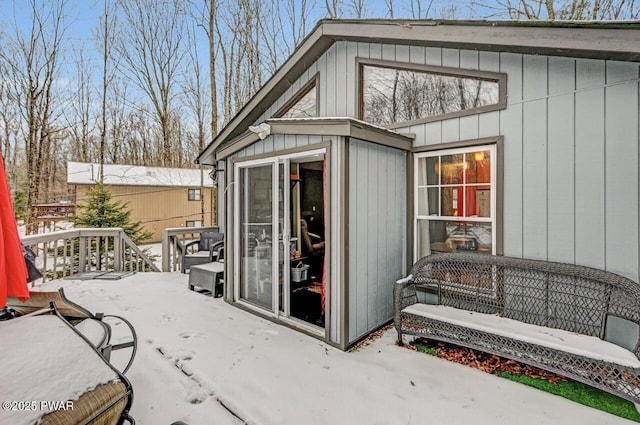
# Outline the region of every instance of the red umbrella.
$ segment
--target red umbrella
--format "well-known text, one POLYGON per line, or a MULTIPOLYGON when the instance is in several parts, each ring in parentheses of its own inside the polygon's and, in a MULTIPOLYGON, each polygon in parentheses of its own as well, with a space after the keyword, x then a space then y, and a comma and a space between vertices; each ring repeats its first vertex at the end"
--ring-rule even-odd
POLYGON ((13 207, 2 156, 0 154, 0 308, 6 305, 7 297, 10 296, 15 297, 24 302, 29 299, 29 291, 27 283, 27 272, 25 261, 19 236, 13 207))

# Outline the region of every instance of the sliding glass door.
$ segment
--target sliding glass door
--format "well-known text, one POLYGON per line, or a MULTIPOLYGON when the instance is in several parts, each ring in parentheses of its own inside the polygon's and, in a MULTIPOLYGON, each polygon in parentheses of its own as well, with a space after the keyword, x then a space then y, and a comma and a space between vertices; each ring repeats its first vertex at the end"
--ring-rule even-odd
POLYGON ((314 240, 312 245, 309 235, 316 236, 313 232, 322 233, 324 228, 324 151, 235 163, 234 176, 237 187, 235 194, 236 225, 234 230, 236 243, 234 260, 235 299, 267 311, 278 317, 292 317, 320 327, 324 327, 324 243, 314 240))
POLYGON ((243 167, 239 169, 239 193, 240 197, 239 210, 240 286, 240 298, 269 310, 273 309, 273 292, 274 272, 273 267, 274 253, 273 244, 277 237, 273 217, 274 213, 273 190, 274 175, 272 163, 252 166, 243 167))

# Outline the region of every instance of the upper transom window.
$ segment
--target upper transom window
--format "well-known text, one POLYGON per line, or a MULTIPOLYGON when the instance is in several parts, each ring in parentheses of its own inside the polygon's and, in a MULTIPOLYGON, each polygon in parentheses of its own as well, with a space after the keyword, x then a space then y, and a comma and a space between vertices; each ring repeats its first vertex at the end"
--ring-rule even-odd
POLYGON ((316 80, 314 79, 300 90, 280 112, 276 114, 276 118, 300 118, 317 117, 317 87, 316 80))
POLYGON ((392 128, 493 110, 500 109, 506 105, 506 76, 502 74, 450 68, 427 66, 408 67, 374 62, 360 64, 360 115, 363 120, 373 124, 392 128))

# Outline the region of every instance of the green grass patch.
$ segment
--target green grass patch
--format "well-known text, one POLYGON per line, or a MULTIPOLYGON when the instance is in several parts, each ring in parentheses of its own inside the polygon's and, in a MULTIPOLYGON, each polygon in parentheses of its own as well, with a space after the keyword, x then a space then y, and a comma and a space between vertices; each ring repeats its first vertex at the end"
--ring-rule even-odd
POLYGON ((523 375, 515 375, 504 372, 499 375, 504 378, 530 386, 565 398, 581 404, 619 416, 636 422, 640 422, 640 414, 637 412, 633 403, 614 395, 579 382, 570 380, 553 384, 547 381, 540 379, 536 379, 523 375))
MULTIPOLYGON (((546 380, 533 378, 525 375, 516 375, 505 372, 501 372, 498 376, 533 387, 546 392, 563 397, 572 401, 636 422, 640 422, 640 413, 637 412, 633 403, 609 393, 576 381, 570 380, 557 383, 552 383, 546 380)), ((437 351, 420 340, 416 340, 411 343, 417 351, 438 357, 437 351)))
POLYGON ((437 352, 432 348, 424 344, 417 342, 413 344, 416 348, 417 351, 429 354, 430 355, 438 357, 437 356, 437 352))

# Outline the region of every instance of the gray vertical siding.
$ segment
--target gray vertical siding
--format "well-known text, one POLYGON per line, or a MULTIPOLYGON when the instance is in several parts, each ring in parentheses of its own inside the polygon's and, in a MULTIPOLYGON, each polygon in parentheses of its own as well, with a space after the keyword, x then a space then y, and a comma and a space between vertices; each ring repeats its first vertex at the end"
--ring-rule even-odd
POLYGON ((574 166, 575 162, 574 136, 575 130, 573 119, 566 119, 574 116, 574 95, 575 83, 574 60, 567 58, 555 58, 551 57, 548 64, 549 74, 548 78, 549 96, 547 110, 548 121, 547 126, 547 231, 548 249, 548 257, 557 261, 571 263, 575 262, 575 201, 573 193, 575 184, 574 166))
POLYGON ((393 318, 392 289, 395 281, 405 275, 407 229, 406 222, 406 157, 404 152, 351 138, 349 144, 349 173, 348 192, 349 212, 348 216, 349 238, 348 278, 349 292, 349 343, 393 318))
POLYGON ((503 192, 504 199, 503 222, 503 254, 519 257, 523 256, 523 195, 522 191, 523 179, 522 167, 523 159, 523 96, 522 55, 509 53, 500 53, 500 72, 507 73, 507 108, 500 111, 499 122, 500 133, 505 137, 504 149, 503 192))
POLYGON ((547 91, 547 58, 543 56, 525 56, 523 62, 523 94, 522 137, 522 194, 523 256, 527 258, 547 259, 547 232, 541 230, 547 228, 547 103, 545 96, 547 91))
POLYGON ((357 116, 355 59, 359 57, 507 73, 507 108, 503 110, 408 127, 396 131, 416 134, 415 146, 430 145, 469 139, 497 136, 504 136, 503 221, 503 253, 507 255, 577 263, 614 271, 638 281, 640 260, 639 191, 639 89, 640 65, 636 63, 527 55, 512 53, 481 52, 449 48, 385 45, 361 42, 337 42, 311 66, 261 119, 267 118, 315 74, 319 73, 320 116, 357 116))
POLYGON ((605 94, 605 163, 605 265, 607 269, 637 279, 638 268, 639 242, 638 235, 639 229, 638 202, 639 180, 639 115, 638 64, 608 62, 606 70, 607 87, 605 94))
POLYGON ((600 268, 605 267, 605 235, 604 174, 605 156, 604 124, 605 114, 604 105, 605 91, 604 86, 605 80, 604 61, 578 60, 576 64, 575 127, 575 209, 576 242, 575 251, 576 262, 600 268))

